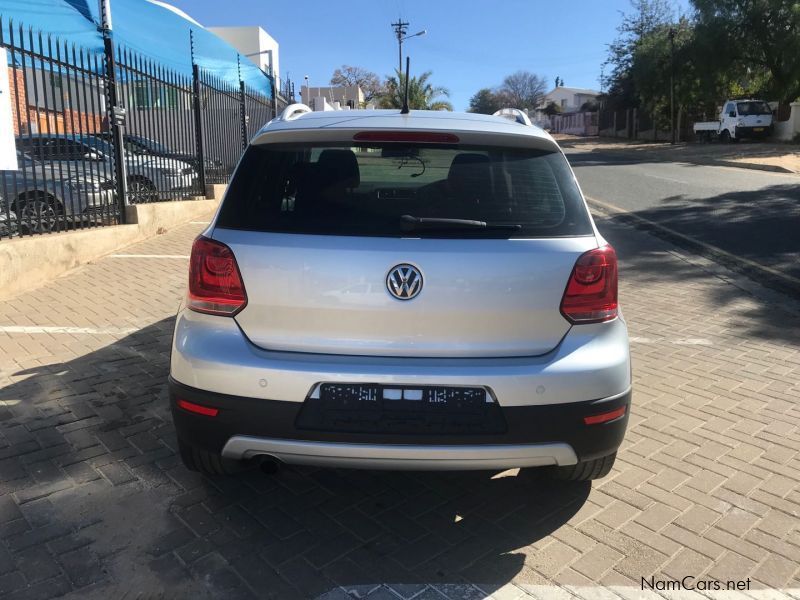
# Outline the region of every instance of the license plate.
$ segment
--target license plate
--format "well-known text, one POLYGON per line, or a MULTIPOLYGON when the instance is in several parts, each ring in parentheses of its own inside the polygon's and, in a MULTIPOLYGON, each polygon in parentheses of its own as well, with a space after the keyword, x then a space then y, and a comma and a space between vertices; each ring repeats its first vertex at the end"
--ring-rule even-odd
POLYGON ((501 434, 508 430, 501 408, 486 388, 425 385, 409 385, 341 383, 322 383, 314 394, 306 399, 296 421, 296 428, 330 432, 432 435, 501 434))
POLYGON ((764 128, 760 127, 758 127, 753 129, 754 132, 760 132, 764 131, 764 128))
POLYGON ((423 406, 434 409, 448 407, 452 409, 466 409, 480 406, 488 401, 492 401, 483 387, 405 386, 380 385, 372 384, 324 384, 320 385, 320 400, 328 405, 343 409, 361 409, 370 406, 392 409, 396 407, 411 407, 415 405, 419 408, 423 406))

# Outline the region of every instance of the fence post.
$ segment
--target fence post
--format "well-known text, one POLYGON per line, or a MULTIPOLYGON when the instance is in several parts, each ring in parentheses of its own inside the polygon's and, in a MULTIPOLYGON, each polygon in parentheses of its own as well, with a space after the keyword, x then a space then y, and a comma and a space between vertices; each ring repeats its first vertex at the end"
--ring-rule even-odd
POLYGON ((240 115, 241 127, 242 149, 244 150, 247 146, 248 141, 247 128, 246 94, 245 89, 245 83, 240 80, 240 115))
POLYGON ((205 172, 206 166, 204 154, 204 144, 202 126, 200 87, 199 68, 197 64, 192 64, 193 90, 193 104, 194 120, 196 143, 196 155, 198 160, 199 170, 198 168, 200 187, 205 195, 206 185, 206 176, 205 172))
POLYGON ((120 214, 120 223, 126 224, 127 189, 123 126, 118 120, 117 110, 119 109, 116 75, 116 64, 114 54, 113 42, 110 33, 111 31, 105 20, 105 11, 104 10, 103 35, 106 72, 106 93, 108 105, 106 109, 106 115, 112 137, 112 141, 114 166, 120 214))

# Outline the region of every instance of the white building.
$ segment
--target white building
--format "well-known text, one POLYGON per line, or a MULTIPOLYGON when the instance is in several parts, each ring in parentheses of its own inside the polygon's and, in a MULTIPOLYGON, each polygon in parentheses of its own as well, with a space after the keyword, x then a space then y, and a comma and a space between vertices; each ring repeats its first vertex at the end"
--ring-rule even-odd
POLYGON ((224 40, 238 50, 240 54, 253 62, 265 72, 274 74, 276 79, 280 79, 279 60, 279 43, 263 29, 257 26, 243 26, 241 27, 207 27, 208 30, 224 40))
POLYGON ((316 98, 322 97, 327 102, 331 104, 338 102, 342 107, 349 106, 354 109, 364 108, 365 102, 365 97, 363 92, 359 86, 355 85, 351 86, 319 87, 311 85, 309 90, 304 84, 301 88, 301 98, 302 102, 310 106, 314 103, 316 98))
POLYGON ((601 92, 595 90, 579 88, 574 88, 559 86, 546 94, 542 107, 543 108, 552 102, 561 108, 561 113, 577 112, 584 103, 590 101, 595 101, 601 92))

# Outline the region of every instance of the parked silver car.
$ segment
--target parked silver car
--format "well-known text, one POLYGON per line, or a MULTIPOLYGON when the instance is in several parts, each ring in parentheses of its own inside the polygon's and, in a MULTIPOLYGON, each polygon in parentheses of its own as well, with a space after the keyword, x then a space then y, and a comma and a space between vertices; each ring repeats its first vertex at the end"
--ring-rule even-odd
POLYGON ((23 152, 17 151, 18 170, 14 171, 0 171, 0 193, 5 199, 10 213, 2 216, 6 221, 6 227, 13 229, 14 234, 19 230, 32 233, 40 233, 73 226, 77 221, 94 219, 117 212, 115 188, 112 180, 104 178, 100 172, 91 169, 73 170, 63 169, 53 164, 40 161, 23 152))
POLYGON ((242 157, 217 215, 192 247, 187 297, 177 316, 171 358, 170 397, 182 458, 189 469, 223 474, 248 461, 388 469, 494 469, 544 467, 556 478, 587 481, 609 473, 626 428, 632 392, 628 337, 617 299, 617 257, 594 225, 572 171, 555 141, 516 110, 500 116, 419 111, 312 112, 294 105, 260 131, 242 157))
MULTIPOLYGON (((108 179, 114 179, 113 149, 110 143, 98 136, 91 135, 43 134, 27 134, 17 138, 17 148, 44 162, 55 165, 56 170, 67 170, 79 174, 87 170, 108 179)), ((169 158, 130 153, 126 153, 125 160, 127 178, 128 202, 133 204, 153 201, 170 197, 172 192, 187 191, 193 190, 199 176, 192 166, 184 162, 169 158)))

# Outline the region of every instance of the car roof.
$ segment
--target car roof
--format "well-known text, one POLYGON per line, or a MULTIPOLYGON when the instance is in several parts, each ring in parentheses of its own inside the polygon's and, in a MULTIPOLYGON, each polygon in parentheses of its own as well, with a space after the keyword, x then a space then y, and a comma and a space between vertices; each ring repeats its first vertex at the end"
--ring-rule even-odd
POLYGON ((540 147, 558 148, 557 144, 549 134, 540 128, 532 125, 525 125, 507 118, 475 113, 441 111, 413 110, 404 115, 397 109, 363 110, 325 111, 309 112, 287 120, 273 119, 254 136, 252 143, 257 144, 275 141, 303 141, 307 138, 320 139, 321 135, 303 135, 324 130, 329 138, 340 137, 348 132, 370 130, 449 132, 459 135, 463 142, 489 136, 506 140, 516 139, 519 143, 511 144, 540 147))

